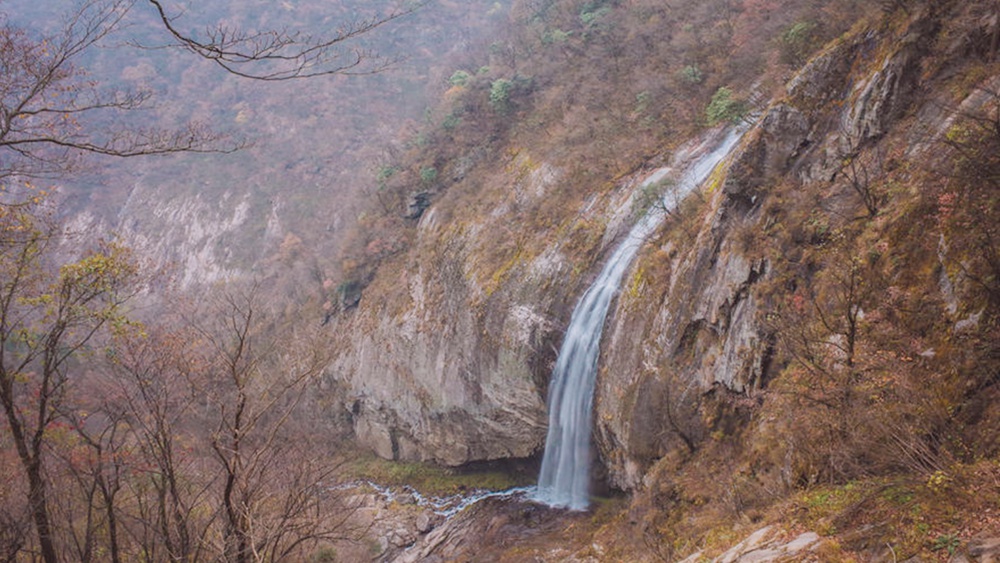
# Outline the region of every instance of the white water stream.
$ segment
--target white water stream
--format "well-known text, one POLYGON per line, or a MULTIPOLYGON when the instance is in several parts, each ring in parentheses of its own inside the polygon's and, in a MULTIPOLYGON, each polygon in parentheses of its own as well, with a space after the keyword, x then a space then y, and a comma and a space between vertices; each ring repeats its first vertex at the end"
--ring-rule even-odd
POLYGON ((357 480, 333 487, 334 491, 350 491, 368 489, 384 501, 388 503, 397 502, 407 497, 409 503, 428 509, 434 514, 449 518, 470 506, 488 498, 516 498, 530 496, 534 491, 535 487, 518 487, 500 491, 494 491, 483 489, 477 489, 464 493, 440 497, 424 495, 412 487, 406 486, 396 489, 367 480, 357 480))
MULTIPOLYGON (((551 380, 549 396, 549 425, 542 465, 535 499, 551 506, 580 510, 586 509, 589 503, 590 443, 592 405, 602 331, 610 304, 619 287, 623 275, 643 243, 662 222, 673 204, 700 185, 727 155, 742 135, 734 129, 712 150, 697 158, 683 169, 670 190, 671 200, 655 206, 637 223, 615 251, 596 279, 576 305, 559 352, 551 380)), ((641 188, 664 180, 672 170, 665 168, 656 171, 644 181, 641 188)))

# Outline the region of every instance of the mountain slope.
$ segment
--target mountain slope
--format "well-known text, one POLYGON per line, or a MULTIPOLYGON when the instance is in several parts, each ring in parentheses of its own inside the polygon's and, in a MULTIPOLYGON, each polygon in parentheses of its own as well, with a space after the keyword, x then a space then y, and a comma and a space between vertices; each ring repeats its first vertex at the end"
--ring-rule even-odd
MULTIPOLYGON (((626 551, 630 559, 669 560, 703 549, 708 555, 770 521, 792 530, 807 525, 824 535, 818 559, 906 557, 997 530, 981 511, 997 500, 987 485, 996 478, 998 366, 997 128, 997 12, 986 2, 888 2, 816 52, 794 48, 795 17, 784 26, 783 41, 757 52, 763 61, 809 62, 792 76, 777 65, 747 77, 724 65, 711 69, 727 79, 689 99, 711 110, 723 83, 749 102, 767 99, 727 169, 712 176, 701 197, 689 200, 649 245, 627 277, 605 337, 594 407, 602 479, 634 493, 631 509, 594 537, 598 545, 626 551)), ((554 346, 573 301, 633 210, 632 171, 658 161, 698 124, 679 119, 647 139, 614 137, 612 122, 639 124, 638 96, 601 97, 582 79, 573 89, 593 95, 591 110, 607 102, 588 143, 570 123, 578 101, 556 79, 533 73, 530 53, 512 78, 526 79, 504 115, 462 113, 490 136, 477 144, 460 127, 414 158, 446 179, 422 187, 431 203, 411 226, 412 245, 382 260, 358 304, 335 320, 346 336, 334 374, 347 388, 358 438, 386 457, 456 463, 536 453, 544 423, 543 399, 554 346), (620 139, 623 152, 597 154, 620 139)), ((570 58, 603 33, 636 41, 615 43, 625 53, 645 40, 641 26, 590 31, 589 22, 605 17, 619 25, 641 10, 637 5, 580 5, 583 45, 554 39, 545 9, 524 20, 544 27, 538 36, 570 58)), ((749 1, 712 25, 714 48, 743 63, 738 40, 763 12, 749 1)), ((696 32, 684 22, 699 15, 673 7, 648 15, 668 38, 696 32)), ((498 74, 453 92, 466 113, 498 74)), ((624 57, 604 59, 609 69, 655 64, 624 57)), ((843 13, 846 4, 828 3, 810 13, 843 13)), ((416 184, 400 182, 403 195, 416 184)))
MULTIPOLYGON (((544 425, 544 394, 560 329, 599 258, 644 204, 630 188, 646 169, 669 161, 670 151, 702 126, 702 108, 727 84, 760 95, 787 68, 759 80, 767 58, 778 59, 785 48, 748 31, 824 17, 809 35, 816 39, 836 32, 850 21, 841 3, 811 6, 788 2, 762 7, 728 5, 723 12, 701 4, 667 7, 657 3, 576 2, 514 5, 509 29, 490 47, 490 58, 459 70, 412 150, 387 167, 377 202, 346 250, 343 306, 352 306, 359 287, 365 287, 360 304, 337 319, 337 331, 345 336, 341 357, 331 372, 344 383, 359 436, 386 456, 459 464, 480 459, 530 455, 539 449, 544 425), (761 9, 774 16, 764 24, 761 9), (671 39, 659 41, 666 29, 671 39)), ((746 104, 734 98, 732 108, 746 104)))

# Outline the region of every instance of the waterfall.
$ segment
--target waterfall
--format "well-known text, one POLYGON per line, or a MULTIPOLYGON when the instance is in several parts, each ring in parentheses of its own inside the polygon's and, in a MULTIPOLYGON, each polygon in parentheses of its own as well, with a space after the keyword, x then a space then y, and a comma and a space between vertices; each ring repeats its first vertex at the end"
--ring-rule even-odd
MULTIPOLYGON (((697 158, 683 169, 671 191, 675 199, 653 207, 632 229, 613 254, 598 276, 576 305, 559 352, 551 380, 549 395, 549 425, 536 499, 552 506, 580 510, 587 508, 589 502, 590 438, 591 415, 601 336, 609 307, 627 268, 643 243, 664 220, 670 205, 697 187, 729 152, 742 134, 734 129, 712 150, 697 158)), ((643 187, 659 182, 671 172, 665 168, 656 171, 642 183, 643 187)))

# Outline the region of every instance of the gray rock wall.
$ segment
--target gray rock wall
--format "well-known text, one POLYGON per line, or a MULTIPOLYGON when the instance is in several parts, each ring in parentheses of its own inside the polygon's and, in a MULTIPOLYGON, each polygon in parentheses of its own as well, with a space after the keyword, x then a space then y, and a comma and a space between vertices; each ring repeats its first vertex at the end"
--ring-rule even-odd
MULTIPOLYGON (((450 191, 423 213, 413 247, 395 263, 382 268, 376 281, 367 288, 357 308, 336 320, 335 330, 342 335, 340 355, 328 371, 347 391, 344 407, 350 411, 357 440, 387 459, 424 460, 455 466, 482 460, 529 457, 542 450, 547 426, 546 397, 549 377, 565 324, 591 264, 576 264, 569 258, 575 238, 556 224, 551 230, 535 233, 517 233, 517 211, 539 204, 556 190, 568 190, 557 168, 524 158, 516 159, 501 177, 470 178, 466 181, 502 186, 503 199, 482 204, 476 211, 457 206, 450 191), (516 251, 499 272, 483 265, 484 256, 509 242, 510 237, 526 236, 525 249, 516 251)), ((604 225, 627 209, 629 190, 623 188, 600 199, 576 200, 578 223, 604 225)), ((595 245, 601 246, 601 235, 597 233, 595 245)))
MULTIPOLYGON (((712 175, 706 195, 708 211, 686 236, 640 256, 627 280, 605 333, 595 406, 595 438, 612 483, 626 489, 640 486, 647 466, 671 448, 697 443, 705 434, 697 409, 701 396, 713 389, 750 397, 765 377, 774 340, 760 323, 767 307, 754 289, 772 275, 772 265, 762 254, 746 246, 740 234, 765 230, 762 208, 776 182, 795 181, 805 190, 826 186, 839 170, 846 149, 875 139, 908 111, 920 66, 919 42, 929 30, 914 24, 908 40, 890 39, 870 30, 841 41, 821 53, 788 84, 786 97, 772 104, 736 150, 725 171, 712 175), (903 47, 890 52, 880 50, 888 40, 903 47), (657 270, 658 280, 645 280, 646 270, 657 270)), ((472 461, 533 455, 541 449, 547 423, 545 398, 552 362, 571 308, 598 260, 584 264, 553 231, 528 234, 545 241, 545 251, 520 256, 489 283, 479 270, 480 257, 499 236, 509 236, 519 210, 564 187, 557 169, 543 165, 510 177, 466 180, 507 184, 503 198, 486 206, 479 216, 461 215, 468 224, 456 226, 454 213, 441 215, 451 193, 424 211, 415 247, 392 268, 383 268, 355 311, 336 322, 344 337, 344 351, 329 371, 348 388, 347 403, 358 439, 386 458, 430 460, 454 466, 472 461)), ((627 188, 601 199, 575 200, 579 214, 606 226, 599 248, 610 247, 628 201, 627 188)))
POLYGON ((914 46, 926 29, 918 25, 902 48, 870 61, 886 39, 871 31, 838 43, 817 56, 787 86, 787 97, 772 104, 742 141, 721 178, 705 189, 712 190, 704 222, 686 236, 672 237, 665 247, 642 255, 633 268, 632 287, 643 287, 637 280, 658 260, 669 259, 668 282, 620 299, 605 340, 596 401, 595 436, 612 485, 627 489, 639 488, 649 465, 669 451, 703 439, 706 430, 699 407, 702 396, 714 389, 738 396, 751 396, 765 377, 774 341, 762 322, 768 308, 754 289, 773 274, 767 257, 743 244, 741 233, 762 233, 766 227, 762 209, 774 184, 793 180, 803 190, 826 189, 848 151, 879 137, 907 111, 919 76, 920 52, 914 46))

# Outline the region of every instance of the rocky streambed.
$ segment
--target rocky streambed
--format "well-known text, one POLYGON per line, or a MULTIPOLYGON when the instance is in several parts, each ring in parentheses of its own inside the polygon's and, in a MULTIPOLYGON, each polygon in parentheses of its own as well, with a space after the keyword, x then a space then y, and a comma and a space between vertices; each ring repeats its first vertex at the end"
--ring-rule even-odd
POLYGON ((509 547, 509 542, 551 531, 566 511, 554 510, 533 500, 534 487, 518 487, 501 491, 475 490, 444 496, 425 495, 412 487, 387 487, 365 480, 342 484, 335 489, 346 494, 345 505, 351 507, 351 528, 361 532, 365 539, 350 546, 338 546, 338 557, 370 559, 376 561, 412 562, 462 559, 475 551, 475 546, 490 546, 501 551, 509 547))

